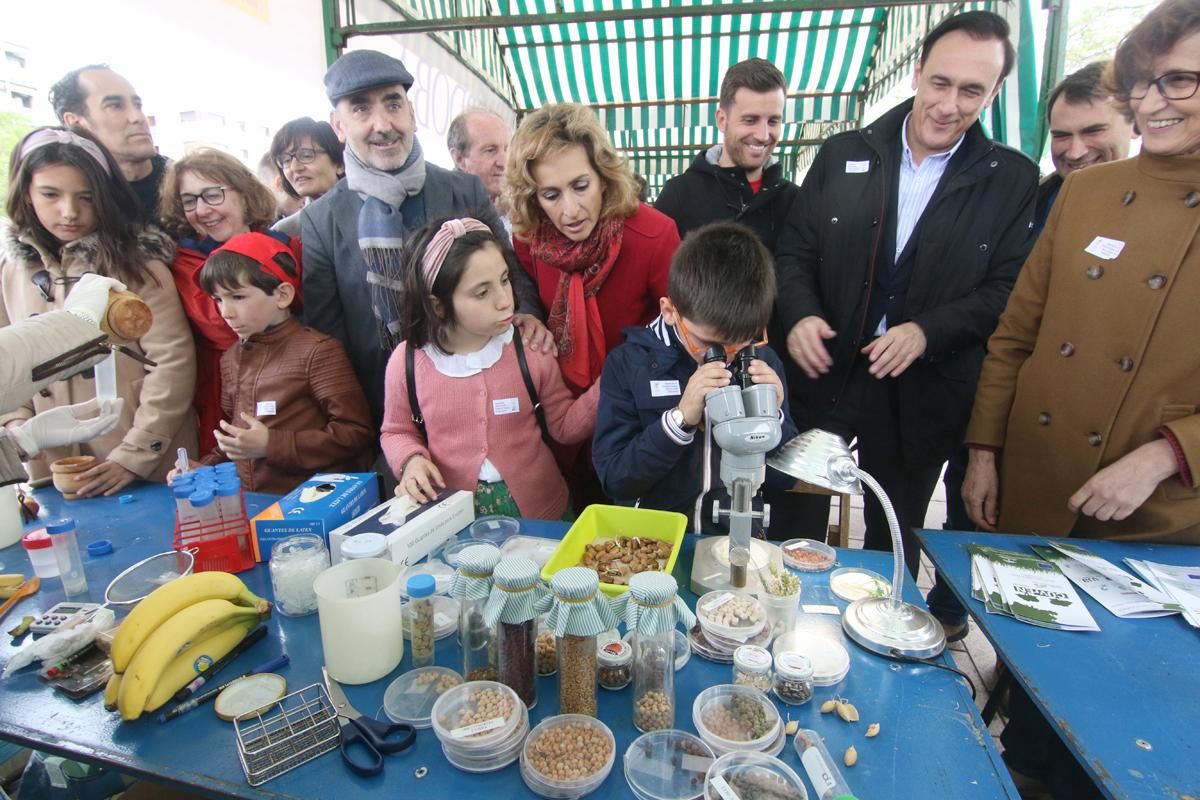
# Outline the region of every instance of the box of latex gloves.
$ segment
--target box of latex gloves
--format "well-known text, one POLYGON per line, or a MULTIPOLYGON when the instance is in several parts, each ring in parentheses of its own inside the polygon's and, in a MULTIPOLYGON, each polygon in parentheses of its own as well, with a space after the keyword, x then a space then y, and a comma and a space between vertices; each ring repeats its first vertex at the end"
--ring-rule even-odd
POLYGON ((386 540, 386 546, 392 561, 403 566, 411 565, 435 551, 474 520, 473 494, 469 492, 444 490, 433 500, 423 505, 418 504, 407 496, 395 497, 342 525, 332 532, 329 540, 332 563, 336 564, 343 559, 341 549, 348 539, 365 534, 381 534, 386 540))
POLYGON ((260 562, 269 560, 273 544, 290 536, 301 534, 316 534, 328 543, 333 530, 378 504, 380 495, 379 478, 376 473, 317 473, 251 519, 252 539, 255 558, 260 562))

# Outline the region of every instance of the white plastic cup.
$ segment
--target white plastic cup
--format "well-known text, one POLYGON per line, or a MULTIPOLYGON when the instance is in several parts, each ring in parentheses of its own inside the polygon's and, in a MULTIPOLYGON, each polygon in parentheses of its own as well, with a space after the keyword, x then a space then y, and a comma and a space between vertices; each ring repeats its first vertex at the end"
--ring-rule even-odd
POLYGON ((0 549, 8 547, 20 541, 23 529, 22 520, 16 489, 14 485, 0 487, 0 549))
POLYGON ((325 666, 331 676, 340 683, 353 684, 369 683, 387 675, 399 665, 404 653, 400 588, 400 568, 391 561, 379 558, 344 561, 323 572, 315 579, 313 587, 318 599, 318 611, 325 666))

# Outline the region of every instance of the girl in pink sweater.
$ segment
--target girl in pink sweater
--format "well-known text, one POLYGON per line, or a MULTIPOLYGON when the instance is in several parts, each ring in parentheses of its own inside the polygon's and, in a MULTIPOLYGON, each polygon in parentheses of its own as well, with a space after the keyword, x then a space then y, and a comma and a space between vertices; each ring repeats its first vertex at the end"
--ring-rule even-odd
POLYGON ((528 518, 559 519, 568 514, 568 489, 545 438, 569 445, 586 440, 594 430, 599 382, 576 400, 565 386, 555 355, 531 349, 523 352, 512 325, 515 308, 508 264, 501 244, 489 227, 473 219, 453 219, 427 226, 406 242, 404 284, 400 297, 405 339, 391 355, 386 372, 382 448, 399 483, 396 490, 424 504, 445 488, 474 492, 476 514, 504 514, 528 518), (531 383, 544 415, 544 429, 534 408, 527 383, 531 383), (410 398, 410 382, 415 385, 417 413, 410 398))

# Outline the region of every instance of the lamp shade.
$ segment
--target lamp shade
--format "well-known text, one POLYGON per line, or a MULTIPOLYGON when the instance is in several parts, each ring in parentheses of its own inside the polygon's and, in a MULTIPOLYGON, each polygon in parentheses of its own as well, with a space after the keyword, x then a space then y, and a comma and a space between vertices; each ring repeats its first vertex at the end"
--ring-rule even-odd
POLYGON ((769 466, 795 478, 838 493, 860 495, 864 493, 855 468, 855 463, 846 441, 835 433, 815 428, 804 432, 783 445, 767 462, 769 466))

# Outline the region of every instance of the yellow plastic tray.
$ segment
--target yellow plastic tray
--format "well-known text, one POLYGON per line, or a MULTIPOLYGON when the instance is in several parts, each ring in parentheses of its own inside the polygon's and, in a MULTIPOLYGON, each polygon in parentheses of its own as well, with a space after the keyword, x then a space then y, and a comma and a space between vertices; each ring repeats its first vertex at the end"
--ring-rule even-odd
MULTIPOLYGON (((671 543, 671 550, 663 571, 669 574, 673 570, 687 526, 687 517, 679 513, 656 510, 594 504, 587 507, 568 531, 541 572, 542 580, 549 582, 558 571, 579 564, 586 545, 598 539, 603 540, 624 536, 629 537, 646 537, 671 543)), ((615 596, 627 591, 627 586, 600 582, 600 588, 606 595, 615 596)))

